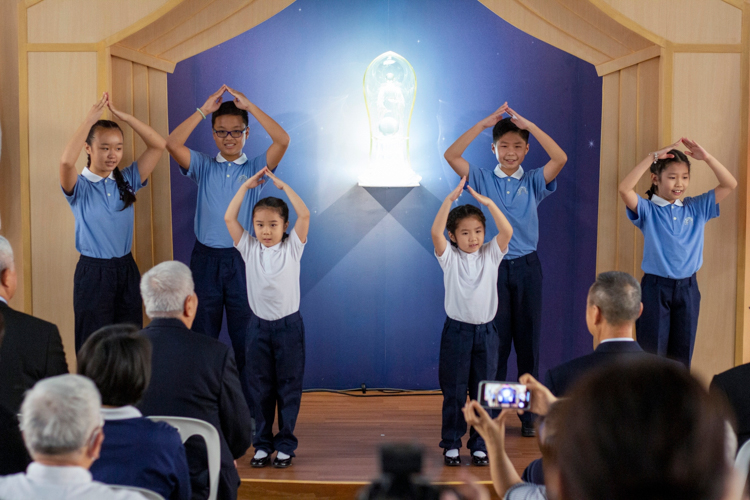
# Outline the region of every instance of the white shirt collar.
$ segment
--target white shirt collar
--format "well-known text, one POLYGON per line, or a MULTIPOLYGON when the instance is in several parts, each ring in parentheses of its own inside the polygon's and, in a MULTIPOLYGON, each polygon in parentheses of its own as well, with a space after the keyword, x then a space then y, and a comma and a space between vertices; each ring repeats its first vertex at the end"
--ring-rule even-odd
POLYGON ((92 474, 87 470, 78 466, 48 466, 33 461, 28 467, 26 473, 27 478, 35 481, 47 483, 60 484, 83 484, 92 482, 92 474))
MULTIPOLYGON (((662 198, 657 195, 653 194, 651 199, 650 201, 660 207, 664 207, 670 205, 670 203, 666 200, 662 198)), ((683 206, 683 204, 681 200, 677 199, 676 201, 675 199, 674 205, 679 206, 683 206)))
MULTIPOLYGON (((95 183, 106 179, 98 175, 90 171, 89 167, 85 167, 81 175, 88 180, 95 183)), ((115 180, 113 172, 106 178, 114 181, 115 180)))
MULTIPOLYGON (((242 155, 231 163, 233 163, 240 165, 241 165, 247 162, 248 160, 247 156, 243 152, 242 155)), ((220 163, 223 163, 228 161, 220 154, 222 153, 218 153, 216 157, 216 161, 220 163)))
POLYGON ((1 296, 0 297, 0 302, 2 302, 6 304, 7 305, 8 303, 6 299, 1 296))
POLYGON ((618 337, 616 338, 611 338, 605 339, 600 341, 600 344, 608 342, 619 342, 626 341, 624 342, 631 341, 636 341, 632 338, 628 337, 618 337))
POLYGON ((283 242, 283 238, 282 241, 270 247, 267 247, 261 243, 261 248, 263 252, 267 251, 278 252, 283 242))
MULTIPOLYGON (((523 177, 524 171, 523 167, 519 165, 518 169, 513 173, 510 177, 520 180, 523 177)), ((498 164, 494 171, 495 175, 500 178, 505 178, 509 177, 509 176, 502 171, 500 163, 498 164)))
POLYGON ((105 421, 122 420, 142 417, 142 413, 138 409, 133 406, 126 406, 115 408, 101 408, 101 414, 105 421))

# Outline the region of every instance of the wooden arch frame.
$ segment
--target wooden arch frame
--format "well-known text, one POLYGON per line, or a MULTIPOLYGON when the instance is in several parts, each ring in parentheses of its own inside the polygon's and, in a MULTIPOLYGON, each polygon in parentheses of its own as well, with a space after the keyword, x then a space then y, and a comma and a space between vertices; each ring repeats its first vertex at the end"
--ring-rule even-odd
MULTIPOLYGON (((523 31, 595 65, 603 81, 601 162, 597 270, 620 269, 640 276, 641 234, 625 219, 623 206, 616 193, 617 182, 648 151, 673 140, 673 130, 702 137, 706 128, 690 126, 690 117, 676 105, 696 94, 730 114, 737 137, 727 142, 713 134, 707 147, 733 150, 728 165, 740 178, 739 198, 722 208, 722 218, 707 229, 706 262, 700 284, 709 291, 701 321, 721 329, 722 345, 713 349, 699 369, 707 374, 750 359, 748 300, 746 255, 748 71, 748 4, 742 0, 679 0, 683 3, 710 5, 701 22, 711 21, 720 29, 694 30, 673 28, 662 4, 678 0, 649 1, 649 6, 630 0, 478 0, 490 10, 523 31), (712 98, 710 89, 675 84, 697 63, 718 74, 721 83, 733 85, 731 94, 712 98), (715 271, 730 261, 732 273, 715 271), (729 73, 719 68, 731 58, 732 69, 729 73), (709 236, 723 240, 718 245, 709 236)), ((168 133, 166 77, 178 62, 241 34, 291 5, 295 0, 54 0, 18 0, 18 15, 21 233, 25 309, 60 325, 72 361, 72 298, 52 284, 70 285, 77 254, 73 249, 73 218, 58 191, 55 166, 66 139, 97 94, 110 88, 118 106, 148 122, 164 135, 168 133)), ((142 272, 159 262, 172 258, 170 189, 167 155, 154 173, 148 190, 141 191, 137 207, 134 253, 142 272)), ((144 145, 127 130, 125 160, 136 157, 144 145)), ((710 189, 710 177, 696 174, 694 184, 710 189)))

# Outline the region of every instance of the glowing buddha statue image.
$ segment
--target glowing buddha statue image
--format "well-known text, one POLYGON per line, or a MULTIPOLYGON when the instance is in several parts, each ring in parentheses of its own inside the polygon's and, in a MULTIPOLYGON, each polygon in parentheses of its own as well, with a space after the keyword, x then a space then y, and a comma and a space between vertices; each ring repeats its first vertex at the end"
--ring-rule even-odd
POLYGON ((363 82, 366 108, 369 116, 370 138, 370 161, 368 167, 359 179, 359 186, 382 187, 403 187, 418 186, 421 179, 410 167, 409 158, 409 133, 410 121, 416 95, 416 74, 408 61, 398 54, 389 51, 375 58, 367 67, 363 82))

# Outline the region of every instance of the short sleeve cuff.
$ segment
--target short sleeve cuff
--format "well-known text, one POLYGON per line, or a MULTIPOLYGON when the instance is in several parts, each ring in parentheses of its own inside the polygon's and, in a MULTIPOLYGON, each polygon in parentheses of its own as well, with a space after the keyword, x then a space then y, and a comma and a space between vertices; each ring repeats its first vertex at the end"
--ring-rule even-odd
POLYGON ((719 217, 720 215, 720 205, 716 201, 715 190, 711 190, 709 193, 709 200, 710 204, 709 213, 709 219, 719 217))
POLYGON ((73 188, 72 192, 69 195, 62 186, 60 186, 63 193, 66 199, 71 206, 75 203, 79 189, 79 185, 81 181, 79 175, 73 188))
POLYGON ((442 255, 438 256, 435 249, 434 254, 438 261, 440 265, 443 269, 447 266, 450 260, 452 252, 456 251, 449 240, 445 249, 442 255))
POLYGON ((244 258, 249 250, 250 246, 250 240, 251 236, 247 230, 245 230, 239 242, 235 244, 233 243, 234 247, 238 250, 243 257, 244 258))
POLYGON ((139 167, 137 161, 136 161, 122 171, 123 176, 128 183, 129 183, 135 193, 143 187, 148 186, 148 180, 143 181, 141 177, 139 167))
MULTIPOLYGON (((307 241, 303 243, 300 238, 296 231, 297 230, 293 228, 289 236, 290 240, 294 245, 295 247, 302 248, 306 245, 307 241)), ((309 237, 307 239, 309 242, 309 237)))
POLYGON ((509 251, 510 245, 508 244, 503 252, 498 243, 498 239, 499 235, 497 235, 490 241, 491 247, 491 251, 492 261, 497 264, 499 264, 509 251))

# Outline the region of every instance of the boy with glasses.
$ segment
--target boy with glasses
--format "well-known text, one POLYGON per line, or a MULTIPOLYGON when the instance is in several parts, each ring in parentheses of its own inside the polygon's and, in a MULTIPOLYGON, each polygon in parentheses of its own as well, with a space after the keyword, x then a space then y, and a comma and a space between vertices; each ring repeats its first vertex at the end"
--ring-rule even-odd
MULTIPOLYGON (((196 239, 190 263, 199 305, 192 329, 218 339, 222 323, 223 313, 226 308, 228 330, 247 403, 251 406, 244 373, 245 359, 245 333, 251 313, 248 303, 244 262, 236 249, 224 221, 224 214, 240 185, 267 165, 272 171, 279 164, 289 144, 289 137, 282 127, 238 91, 224 85, 169 135, 166 149, 179 165, 181 172, 199 185, 194 227, 196 239), (215 157, 189 149, 185 144, 192 131, 211 113, 212 134, 219 152, 215 157), (272 139, 272 145, 259 156, 249 159, 242 151, 248 136, 248 113, 254 117, 272 139), (233 101, 222 102, 222 96, 226 91, 233 97, 233 101)), ((259 198, 260 190, 249 190, 241 208, 238 219, 244 228, 252 229, 252 209, 259 198)))

